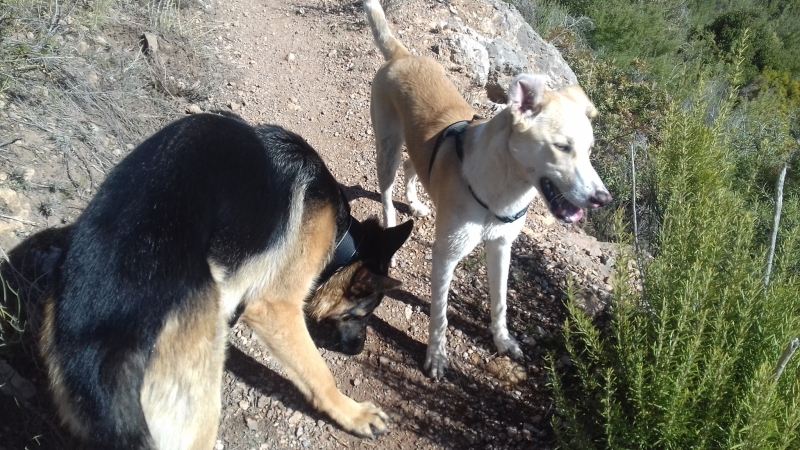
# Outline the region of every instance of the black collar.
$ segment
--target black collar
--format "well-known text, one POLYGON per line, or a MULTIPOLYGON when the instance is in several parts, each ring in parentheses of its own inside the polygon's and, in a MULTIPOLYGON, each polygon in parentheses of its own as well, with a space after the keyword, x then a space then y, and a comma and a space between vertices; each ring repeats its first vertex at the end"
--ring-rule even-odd
MULTIPOLYGON (((429 178, 431 175, 433 165, 440 146, 444 140, 451 136, 455 136, 455 143, 456 153, 460 161, 463 162, 463 135, 472 123, 483 118, 475 114, 472 119, 456 122, 444 129, 437 139, 433 149, 429 165, 429 178)), ((497 219, 505 223, 512 223, 524 216, 527 213, 528 207, 527 205, 520 211, 512 216, 500 216, 493 213, 486 203, 479 198, 472 189, 471 185, 467 182, 468 187, 470 192, 476 201, 483 207, 494 214, 497 219)))
POLYGON ((364 237, 363 229, 359 221, 351 216, 349 218, 348 229, 337 244, 335 249, 333 258, 328 264, 322 272, 319 281, 326 280, 336 272, 342 268, 350 264, 355 258, 357 254, 364 237))

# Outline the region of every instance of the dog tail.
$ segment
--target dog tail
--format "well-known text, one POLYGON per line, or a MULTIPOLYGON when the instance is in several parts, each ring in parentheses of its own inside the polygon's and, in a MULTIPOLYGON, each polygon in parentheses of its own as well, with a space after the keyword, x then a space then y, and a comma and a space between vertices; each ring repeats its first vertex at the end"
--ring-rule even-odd
POLYGON ((363 4, 365 12, 377 46, 387 61, 396 58, 411 55, 408 50, 392 33, 390 29, 383 10, 378 0, 364 0, 363 4))

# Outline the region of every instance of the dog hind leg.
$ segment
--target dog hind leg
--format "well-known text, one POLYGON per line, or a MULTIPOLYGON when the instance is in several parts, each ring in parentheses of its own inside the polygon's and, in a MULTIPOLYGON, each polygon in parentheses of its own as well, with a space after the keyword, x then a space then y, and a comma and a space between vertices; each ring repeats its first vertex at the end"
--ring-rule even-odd
POLYGON ((385 98, 380 94, 378 81, 373 83, 373 91, 371 101, 370 110, 376 145, 376 162, 379 186, 383 208, 383 223, 385 228, 395 227, 396 223, 396 214, 392 199, 393 189, 396 176, 402 157, 402 147, 404 142, 403 129, 399 118, 391 105, 391 99, 385 98))
POLYGON ((384 225, 387 229, 396 225, 396 215, 392 197, 395 178, 401 161, 401 150, 403 142, 402 136, 398 133, 393 133, 376 139, 377 147, 376 161, 377 165, 379 186, 383 208, 384 225))
POLYGON ((212 448, 216 439, 221 405, 220 393, 227 336, 227 323, 220 313, 217 289, 212 289, 205 295, 201 295, 193 302, 197 307, 171 315, 166 321, 155 347, 153 355, 142 386, 141 403, 152 436, 158 450, 207 450, 212 448))
POLYGON ((417 174, 410 159, 407 159, 403 164, 404 171, 406 199, 412 212, 415 217, 423 217, 429 215, 431 211, 426 205, 419 201, 416 188, 417 174))
POLYGON ((518 343, 508 332, 506 315, 507 309, 507 285, 510 261, 511 243, 508 239, 502 237, 486 242, 487 262, 487 271, 489 282, 491 305, 491 324, 490 328, 493 334, 493 340, 500 354, 507 354, 518 361, 523 355, 518 343))

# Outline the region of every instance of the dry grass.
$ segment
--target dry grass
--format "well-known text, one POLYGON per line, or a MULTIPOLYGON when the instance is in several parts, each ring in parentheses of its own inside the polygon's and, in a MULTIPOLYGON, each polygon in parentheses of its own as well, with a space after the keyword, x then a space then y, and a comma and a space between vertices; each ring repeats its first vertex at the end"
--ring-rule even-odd
MULTIPOLYGON (((208 75, 221 71, 213 69, 211 55, 201 46, 211 30, 206 28, 194 3, 178 0, 0 0, 0 174, 4 174, 0 189, 12 190, 30 206, 30 217, 18 216, 0 202, 3 223, 25 223, 25 228, 15 232, 17 241, 42 228, 30 227, 30 223, 52 225, 73 222, 112 167, 145 137, 181 115, 186 104, 208 99, 213 81, 208 75), (145 52, 139 39, 145 31, 158 35, 159 52, 145 52)), ((37 383, 41 394, 29 400, 0 397, 0 448, 72 448, 51 421, 45 384, 37 366, 26 316, 26 299, 36 297, 36 280, 23 280, 19 293, 6 280, 0 278, 0 355, 25 377, 37 383)), ((0 240, 0 262, 7 265, 6 248, 0 240)), ((21 272, 12 268, 4 274, 21 272)))
POLYGON ((209 60, 194 44, 193 39, 202 38, 204 32, 197 16, 191 16, 178 9, 181 2, 155 1, 143 3, 120 1, 89 2, 17 1, 1 4, 0 20, 3 24, 0 49, 0 111, 7 110, 7 120, 0 121, 0 140, 13 139, 21 128, 31 129, 42 137, 58 156, 63 156, 69 181, 83 199, 94 190, 99 180, 118 159, 143 137, 175 117, 175 100, 181 97, 192 100, 206 96, 209 89, 199 80, 189 84, 158 54, 144 54, 137 39, 145 31, 154 32, 178 49, 172 59, 190 59, 195 70, 202 71, 209 60))

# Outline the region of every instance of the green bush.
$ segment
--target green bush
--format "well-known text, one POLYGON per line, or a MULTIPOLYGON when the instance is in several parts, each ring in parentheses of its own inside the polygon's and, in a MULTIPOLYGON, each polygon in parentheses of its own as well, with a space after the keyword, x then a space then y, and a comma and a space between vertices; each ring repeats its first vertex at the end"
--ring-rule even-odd
POLYGON ((587 35, 587 40, 594 50, 608 59, 617 61, 621 66, 626 66, 636 59, 647 59, 651 68, 658 73, 666 74, 672 69, 675 54, 685 41, 686 33, 683 11, 683 2, 667 0, 652 1, 630 0, 564 0, 560 1, 574 17, 588 16, 595 26, 587 35))
MULTIPOLYGON (((712 103, 706 100, 680 103, 674 101, 666 113, 663 144, 653 151, 657 169, 657 200, 664 208, 658 255, 644 268, 642 293, 633 288, 624 260, 620 266, 610 326, 598 328, 573 305, 564 331, 576 373, 552 379, 561 418, 554 419, 554 428, 565 448, 653 449, 718 448, 796 448, 800 443, 800 408, 796 407, 800 392, 800 355, 790 360, 781 377, 775 380, 775 369, 783 351, 792 339, 800 336, 800 279, 792 266, 798 239, 782 227, 778 265, 768 288, 764 288, 765 249, 756 226, 758 210, 748 198, 752 187, 738 183, 737 168, 728 156, 725 122, 728 105, 724 105, 710 125, 707 113, 712 103)), ((796 223, 799 217, 796 199, 788 202, 794 206, 784 211, 787 223, 796 223)))
POLYGON ((629 66, 621 66, 611 61, 595 57, 577 34, 567 29, 557 31, 557 45, 576 74, 580 84, 594 103, 599 113, 593 124, 596 142, 593 154, 593 164, 609 189, 613 193, 614 201, 610 207, 590 212, 586 230, 603 241, 613 241, 615 237, 612 219, 617 210, 624 210, 629 220, 632 216, 633 198, 631 171, 631 146, 635 149, 638 170, 636 196, 637 213, 641 224, 639 237, 646 243, 652 242, 656 236, 660 220, 655 200, 653 187, 655 172, 650 155, 650 148, 661 144, 664 115, 669 99, 667 89, 662 84, 654 82, 650 69, 642 60, 634 60, 629 66))
POLYGON ((744 41, 748 43, 744 58, 744 73, 745 79, 751 79, 766 68, 774 65, 780 58, 776 49, 781 46, 777 37, 768 30, 765 18, 762 13, 756 10, 735 10, 722 13, 705 27, 705 31, 711 34, 719 56, 724 57, 735 53, 739 45, 744 41))
POLYGON ((793 0, 706 2, 701 1, 563 0, 556 3, 574 17, 588 16, 595 26, 588 35, 556 28, 549 32, 601 113, 594 123, 597 143, 593 161, 616 199, 611 209, 591 215, 587 229, 601 238, 631 242, 632 202, 635 196, 640 227, 638 236, 652 256, 632 279, 633 255, 620 257, 610 312, 599 320, 588 319, 570 301, 564 339, 574 366, 560 374, 553 363, 552 385, 558 407, 552 423, 562 447, 622 449, 746 448, 751 449, 800 448, 800 354, 791 358, 779 378, 777 368, 787 346, 800 335, 800 168, 800 112, 796 53, 800 50, 800 2, 793 0), (776 203, 776 181, 785 163, 789 164, 771 283, 765 287, 765 270, 776 203), (630 147, 636 148, 636 193, 632 193, 630 147))

